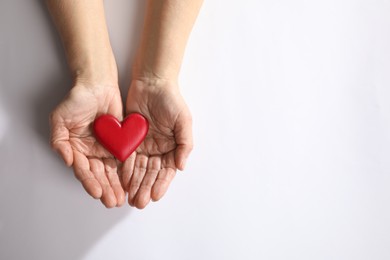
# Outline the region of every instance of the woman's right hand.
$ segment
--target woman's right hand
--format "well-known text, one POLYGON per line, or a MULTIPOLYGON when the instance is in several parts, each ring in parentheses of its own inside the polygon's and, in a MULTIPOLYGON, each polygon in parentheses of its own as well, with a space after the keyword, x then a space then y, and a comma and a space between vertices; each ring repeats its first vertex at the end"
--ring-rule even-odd
POLYGON ((54 150, 58 152, 68 166, 72 166, 76 177, 82 184, 84 188, 93 198, 98 199, 108 208, 123 205, 125 198, 125 194, 118 176, 116 159, 97 142, 92 132, 92 125, 96 117, 102 114, 111 114, 118 118, 118 120, 122 120, 122 103, 118 86, 115 84, 109 85, 87 84, 78 84, 73 87, 68 95, 55 109, 52 113, 50 118, 51 130, 51 145, 54 150))

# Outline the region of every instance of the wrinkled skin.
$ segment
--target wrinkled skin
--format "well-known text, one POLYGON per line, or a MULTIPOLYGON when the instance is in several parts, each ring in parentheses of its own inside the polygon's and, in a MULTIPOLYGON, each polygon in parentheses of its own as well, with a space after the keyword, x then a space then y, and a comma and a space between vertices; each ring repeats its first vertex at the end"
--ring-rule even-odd
POLYGON ((193 147, 192 134, 192 121, 190 112, 183 98, 180 93, 176 83, 169 82, 133 80, 128 95, 126 105, 127 114, 134 112, 140 113, 146 117, 149 122, 149 131, 144 141, 123 165, 123 170, 122 179, 124 187, 128 192, 128 200, 129 204, 141 209, 145 207, 151 200, 156 201, 160 199, 166 192, 178 169, 183 170, 185 166, 185 162, 193 147))
POLYGON ((123 205, 125 198, 125 194, 120 181, 117 170, 117 163, 114 157, 99 144, 93 135, 91 126, 95 118, 102 114, 112 114, 120 120, 122 119, 122 104, 119 90, 117 86, 76 85, 71 90, 68 95, 56 108, 52 113, 50 118, 51 130, 51 142, 52 148, 58 152, 68 166, 72 166, 76 177, 82 184, 85 189, 93 198, 100 199, 103 204, 109 208, 123 205))

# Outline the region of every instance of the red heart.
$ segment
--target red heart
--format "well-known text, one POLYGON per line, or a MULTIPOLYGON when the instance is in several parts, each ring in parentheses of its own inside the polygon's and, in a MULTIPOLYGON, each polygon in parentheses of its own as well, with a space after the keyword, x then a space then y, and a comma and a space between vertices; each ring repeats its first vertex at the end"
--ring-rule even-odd
POLYGON ((146 118, 140 114, 134 113, 127 116, 121 123, 113 115, 102 115, 95 119, 93 126, 95 135, 97 140, 118 159, 123 163, 141 143, 145 138, 148 131, 148 122, 146 118))

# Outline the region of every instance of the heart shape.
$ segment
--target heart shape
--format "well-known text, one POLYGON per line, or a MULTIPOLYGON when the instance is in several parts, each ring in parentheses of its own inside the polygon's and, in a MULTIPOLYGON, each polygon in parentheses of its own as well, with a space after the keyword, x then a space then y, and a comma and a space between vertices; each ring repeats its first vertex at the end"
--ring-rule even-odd
POLYGON ((148 131, 149 124, 146 118, 140 114, 134 113, 129 115, 120 123, 114 116, 106 114, 107 115, 102 115, 95 119, 93 126, 96 139, 111 153, 123 163, 141 143, 145 138, 148 131))

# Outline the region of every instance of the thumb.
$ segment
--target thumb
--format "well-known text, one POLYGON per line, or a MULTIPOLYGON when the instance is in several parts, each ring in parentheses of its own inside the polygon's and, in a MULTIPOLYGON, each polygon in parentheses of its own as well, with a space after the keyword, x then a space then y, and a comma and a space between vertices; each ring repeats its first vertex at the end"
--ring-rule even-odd
POLYGON ((121 97, 119 91, 117 95, 116 93, 111 101, 108 111, 108 113, 114 116, 120 121, 124 120, 123 119, 123 107, 121 97))
POLYGON ((192 125, 192 118, 190 114, 183 116, 179 116, 174 129, 175 137, 177 146, 175 153, 175 162, 176 166, 179 170, 183 171, 185 167, 186 161, 193 148, 192 125))

